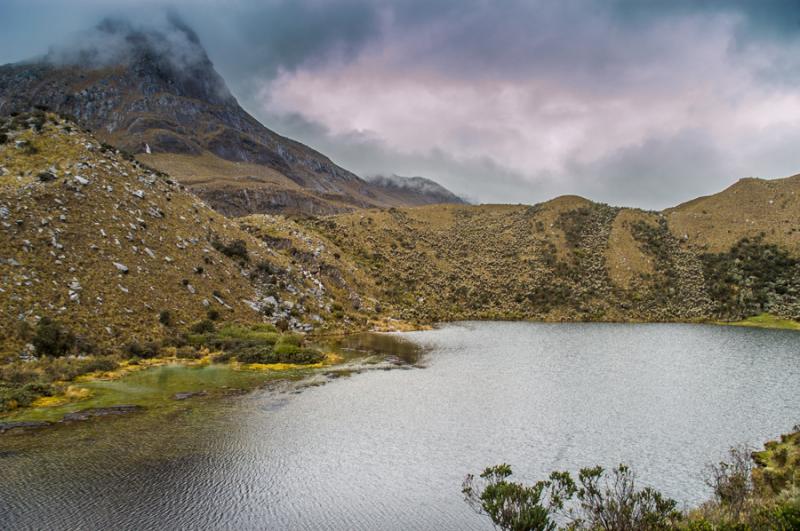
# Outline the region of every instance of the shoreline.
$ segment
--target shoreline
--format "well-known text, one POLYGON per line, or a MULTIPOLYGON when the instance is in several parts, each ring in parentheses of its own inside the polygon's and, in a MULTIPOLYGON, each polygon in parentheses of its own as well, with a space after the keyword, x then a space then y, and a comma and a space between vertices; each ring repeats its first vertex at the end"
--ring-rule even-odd
MULTIPOLYGON (((95 395, 90 386, 99 382, 111 382, 121 380, 137 373, 160 367, 171 366, 186 368, 199 368, 212 365, 214 356, 223 351, 205 351, 200 359, 182 359, 174 355, 133 361, 129 360, 121 361, 118 368, 110 371, 98 371, 81 375, 71 380, 60 382, 64 387, 63 391, 55 395, 38 397, 30 406, 24 406, 0 415, 0 436, 14 428, 3 428, 13 423, 39 422, 31 412, 68 407, 86 401, 95 395)), ((521 320, 517 322, 552 324, 579 323, 635 324, 693 324, 742 327, 776 330, 800 331, 800 322, 765 314, 761 314, 739 321, 702 320, 692 321, 562 321, 521 320)), ((218 365, 229 370, 271 374, 277 380, 290 380, 300 372, 309 372, 328 367, 333 368, 345 364, 344 357, 326 348, 325 358, 322 362, 308 364, 286 363, 244 363, 229 361, 218 365)), ((323 343, 368 334, 390 335, 396 333, 433 330, 438 326, 460 321, 445 321, 434 323, 414 323, 397 320, 379 327, 364 331, 345 330, 308 336, 309 341, 323 343)), ((472 321, 495 321, 495 319, 468 319, 472 321)))

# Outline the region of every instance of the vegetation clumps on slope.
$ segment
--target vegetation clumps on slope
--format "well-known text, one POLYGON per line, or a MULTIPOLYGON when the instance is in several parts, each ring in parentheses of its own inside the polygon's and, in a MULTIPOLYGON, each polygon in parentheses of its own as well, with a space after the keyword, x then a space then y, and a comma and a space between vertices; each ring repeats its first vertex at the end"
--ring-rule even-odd
POLYGON ((739 241, 727 252, 702 254, 705 276, 712 299, 715 303, 714 313, 720 318, 735 319, 756 315, 766 312, 800 318, 800 261, 776 245, 765 243, 762 236, 751 238, 744 238, 739 241))
POLYGON ((711 253, 677 234, 670 226, 670 217, 657 213, 611 207, 570 196, 533 206, 487 205, 472 207, 455 205, 359 212, 303 222, 308 232, 317 232, 344 252, 356 266, 374 279, 374 287, 363 289, 379 300, 387 314, 415 323, 467 319, 526 319, 552 321, 670 321, 741 320, 766 311, 788 319, 800 319, 800 278, 794 253, 778 245, 745 238, 726 253, 711 253))
POLYGON ((325 276, 320 282, 308 261, 298 259, 293 250, 278 248, 256 238, 237 224, 219 215, 166 176, 99 142, 58 116, 41 112, 33 117, 21 115, 1 120, 9 141, 0 147, 0 273, 3 283, 0 300, 3 322, 0 326, 0 357, 10 359, 22 352, 36 356, 36 346, 21 332, 45 317, 62 323, 78 342, 85 340, 81 354, 90 343, 106 355, 133 341, 161 340, 172 326, 187 326, 213 312, 230 320, 281 323, 288 328, 301 331, 324 327, 338 296, 351 298, 336 288, 329 290, 325 276), (25 146, 36 146, 33 154, 25 146))

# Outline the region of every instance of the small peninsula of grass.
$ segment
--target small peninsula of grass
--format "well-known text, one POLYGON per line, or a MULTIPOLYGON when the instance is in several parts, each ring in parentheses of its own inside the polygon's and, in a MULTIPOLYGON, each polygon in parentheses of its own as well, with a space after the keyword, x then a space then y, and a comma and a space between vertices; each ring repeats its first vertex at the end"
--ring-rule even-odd
POLYGON ((336 363, 336 357, 327 355, 317 348, 306 343, 305 335, 283 332, 268 324, 252 324, 226 323, 219 326, 210 321, 202 321, 193 325, 187 333, 178 332, 164 341, 142 343, 134 342, 125 345, 120 352, 108 355, 76 355, 69 349, 60 347, 67 336, 56 323, 46 322, 42 327, 42 341, 45 346, 56 345, 40 350, 49 354, 25 361, 20 361, 0 366, 0 419, 21 408, 48 408, 86 401, 94 392, 87 384, 97 381, 115 380, 144 369, 168 365, 201 366, 212 364, 230 364, 233 370, 268 371, 291 371, 321 367, 327 363, 336 363))
POLYGON ((720 322, 720 324, 735 326, 743 326, 761 328, 774 329, 795 330, 800 331, 800 322, 794 320, 783 318, 767 313, 763 313, 758 315, 749 317, 740 321, 732 322, 720 322))

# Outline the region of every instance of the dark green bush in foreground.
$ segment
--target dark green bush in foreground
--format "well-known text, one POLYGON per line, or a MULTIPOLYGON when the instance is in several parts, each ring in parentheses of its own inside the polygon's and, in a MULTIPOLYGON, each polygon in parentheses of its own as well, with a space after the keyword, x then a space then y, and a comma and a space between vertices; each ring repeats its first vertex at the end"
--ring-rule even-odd
POLYGON ((745 447, 731 448, 728 460, 706 467, 706 481, 713 491, 713 499, 686 513, 677 510, 677 503, 652 488, 637 488, 633 472, 623 464, 609 472, 599 467, 581 469, 576 483, 568 472, 553 472, 548 479, 531 485, 510 481, 511 467, 506 464, 488 468, 477 478, 469 474, 465 479, 462 488, 466 502, 477 512, 488 517, 496 528, 513 531, 553 531, 557 529, 573 530, 640 531, 678 530, 697 531, 737 531, 800 530, 800 492, 795 484, 778 493, 764 491, 752 474, 751 452, 745 447))

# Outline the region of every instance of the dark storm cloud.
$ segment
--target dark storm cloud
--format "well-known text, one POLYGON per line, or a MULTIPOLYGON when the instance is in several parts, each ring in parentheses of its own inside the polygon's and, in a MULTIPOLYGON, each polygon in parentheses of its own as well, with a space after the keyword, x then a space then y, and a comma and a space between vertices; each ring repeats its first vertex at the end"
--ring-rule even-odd
MULTIPOLYGON (((794 87, 800 76, 800 0, 502 0, 494 2, 483 0, 271 0, 173 0, 170 4, 195 31, 241 104, 275 130, 314 146, 348 168, 362 174, 395 174, 431 177, 469 198, 486 201, 535 202, 560 193, 576 193, 615 203, 661 208, 698 194, 712 192, 744 175, 780 176, 800 169, 795 147, 800 127, 800 97, 794 87)), ((79 1, 0 0, 0 63, 46 53, 49 43, 62 42, 111 14, 144 26, 163 16, 164 2, 157 0, 79 1)))

